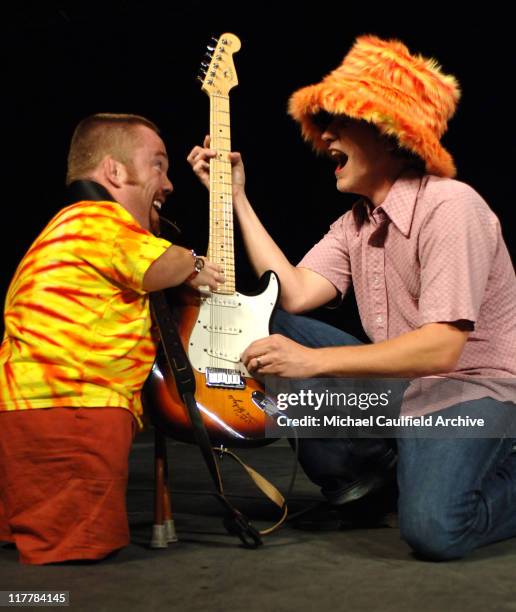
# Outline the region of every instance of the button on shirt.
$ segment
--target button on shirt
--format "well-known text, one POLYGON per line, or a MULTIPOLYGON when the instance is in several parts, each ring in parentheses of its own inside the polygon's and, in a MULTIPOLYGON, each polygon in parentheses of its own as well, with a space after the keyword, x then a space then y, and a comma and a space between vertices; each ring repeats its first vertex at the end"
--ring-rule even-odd
MULTIPOLYGON (((454 180, 427 175, 421 176, 407 173, 396 181, 382 205, 370 210, 362 200, 335 222, 325 236, 309 251, 298 265, 313 270, 328 279, 343 296, 353 284, 363 328, 372 342, 379 342, 416 329, 428 323, 464 320, 469 322, 472 330, 453 375, 516 378, 516 277, 498 220, 482 197, 466 184, 454 180), (356 219, 361 211, 365 220, 361 227, 356 219)), ((516 401, 513 385, 511 390, 493 394, 504 401, 516 401)))

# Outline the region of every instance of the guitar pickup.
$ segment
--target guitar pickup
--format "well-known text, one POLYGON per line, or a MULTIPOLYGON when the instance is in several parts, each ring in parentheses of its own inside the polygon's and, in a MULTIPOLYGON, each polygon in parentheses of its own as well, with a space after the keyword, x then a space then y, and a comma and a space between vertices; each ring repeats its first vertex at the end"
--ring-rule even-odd
POLYGON ((236 370, 217 368, 206 368, 205 377, 207 387, 218 387, 234 389, 244 389, 246 385, 245 379, 240 372, 236 370))

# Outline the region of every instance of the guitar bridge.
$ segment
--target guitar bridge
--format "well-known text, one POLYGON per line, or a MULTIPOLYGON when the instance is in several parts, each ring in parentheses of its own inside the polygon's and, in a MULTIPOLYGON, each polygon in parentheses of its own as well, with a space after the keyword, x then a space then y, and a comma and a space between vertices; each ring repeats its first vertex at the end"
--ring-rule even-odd
POLYGON ((205 377, 207 387, 218 387, 234 389, 244 389, 246 385, 245 379, 238 370, 225 369, 221 368, 206 368, 205 377))

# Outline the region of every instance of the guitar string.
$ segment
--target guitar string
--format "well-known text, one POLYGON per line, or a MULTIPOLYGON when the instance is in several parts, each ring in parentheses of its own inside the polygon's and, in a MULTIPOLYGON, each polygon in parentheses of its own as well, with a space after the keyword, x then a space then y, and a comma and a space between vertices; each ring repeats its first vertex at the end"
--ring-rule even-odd
MULTIPOLYGON (((228 281, 232 287, 234 283, 234 263, 232 270, 228 268, 228 259, 233 261, 232 217, 231 162, 223 158, 225 154, 221 153, 213 160, 212 189, 219 183, 220 190, 212 194, 212 223, 210 223, 211 232, 212 256, 222 264, 225 277, 225 289, 228 290, 228 281), (226 173, 230 177, 226 182, 223 178, 226 173), (221 255, 214 255, 219 252, 220 246, 221 255)), ((229 365, 225 361, 233 356, 228 353, 231 338, 226 338, 226 328, 224 324, 227 318, 224 313, 225 307, 215 304, 221 294, 217 294, 217 298, 212 298, 210 313, 210 343, 211 361, 215 363, 220 367, 229 365)), ((223 148, 224 153, 230 148, 230 136, 223 137, 219 136, 219 118, 223 118, 221 114, 228 115, 222 124, 229 129, 229 100, 225 97, 213 95, 211 109, 211 125, 215 149, 223 148), (222 108, 226 102, 228 108, 222 108), (220 141, 227 140, 227 144, 220 141)))
MULTIPOLYGON (((213 293, 207 299, 211 299, 210 306, 209 337, 210 341, 209 348, 209 359, 210 367, 214 367, 214 338, 213 334, 214 328, 214 301, 215 297, 213 293)), ((213 203, 213 196, 210 196, 210 251, 209 255, 211 259, 213 256, 214 235, 213 237, 214 217, 215 213, 213 203)), ((210 193, 212 193, 215 183, 216 161, 214 160, 210 162, 210 193)), ((210 127, 213 132, 214 120, 214 115, 215 111, 214 106, 210 104, 210 127)))
MULTIPOLYGON (((209 302, 210 306, 209 311, 210 311, 209 330, 208 328, 209 346, 208 350, 209 352, 208 357, 209 367, 212 367, 212 348, 213 340, 212 333, 213 303, 209 302)), ((211 203, 211 196, 210 198, 210 207, 209 211, 210 223, 210 229, 209 242, 208 257, 211 257, 210 249, 212 244, 213 238, 212 233, 213 215, 213 211, 211 203)), ((213 176, 214 166, 214 162, 210 161, 210 195, 213 188, 214 181, 213 176)), ((213 124, 213 119, 214 113, 212 105, 210 103, 210 129, 213 124)), ((208 295, 208 301, 210 298, 208 295)))
MULTIPOLYGON (((215 185, 221 186, 222 181, 220 181, 218 173, 222 171, 223 165, 221 162, 221 154, 219 153, 220 143, 218 132, 219 119, 220 113, 219 99, 217 95, 215 98, 215 110, 216 108, 214 127, 214 137, 217 153, 217 175, 215 185)), ((216 222, 215 242, 216 248, 215 262, 219 264, 220 255, 219 245, 220 235, 220 224, 223 220, 220 214, 220 203, 221 195, 218 188, 213 199, 215 204, 216 222)), ((220 332, 220 328, 223 306, 217 306, 215 312, 216 312, 215 323, 217 327, 215 331, 217 342, 217 364, 220 369, 222 365, 222 354, 223 348, 222 335, 220 332)), ((221 299, 223 294, 217 293, 217 301, 221 299)))
MULTIPOLYGON (((232 228, 231 175, 231 164, 227 157, 224 161, 224 168, 227 174, 227 180, 222 180, 223 221, 224 251, 224 262, 225 288, 226 292, 228 288, 228 284, 233 285, 233 278, 229 278, 231 271, 228 267, 230 260, 233 261, 231 232, 232 228)), ((227 132, 224 138, 223 148, 226 152, 231 150, 229 102, 229 97, 221 98, 221 103, 224 107, 223 111, 227 118, 226 125, 227 132)), ((226 353, 230 350, 231 342, 230 334, 226 337, 224 333, 224 352, 226 353)), ((232 354, 227 356, 232 359, 232 354)))
MULTIPOLYGON (((228 248, 229 244, 227 232, 228 224, 228 198, 226 192, 227 186, 223 184, 222 187, 222 195, 221 199, 223 203, 223 238, 224 236, 223 249, 224 254, 223 257, 224 264, 225 286, 226 284, 225 290, 227 290, 227 284, 228 280, 227 275, 228 248)), ((228 343, 229 339, 224 332, 227 330, 223 330, 221 336, 223 340, 223 349, 225 354, 229 350, 228 343)), ((223 167, 227 172, 228 169, 228 164, 227 153, 223 153, 223 157, 225 157, 223 167)), ((228 113, 227 118, 228 118, 227 122, 229 126, 229 98, 225 105, 221 102, 222 105, 227 107, 223 110, 228 113)), ((223 142, 226 146, 221 147, 225 150, 231 148, 227 146, 228 140, 223 140, 223 142)), ((224 323, 228 318, 229 317, 224 317, 224 323)), ((230 363, 225 363, 227 367, 230 363)), ((229 128, 228 130, 228 136, 229 134, 229 128)), ((222 181, 224 184, 226 181, 222 181)))
MULTIPOLYGON (((225 265, 226 291, 228 281, 234 293, 234 286, 235 282, 234 273, 234 254, 233 231, 232 183, 232 170, 230 160, 226 158, 226 167, 228 174, 227 176, 228 180, 224 181, 225 201, 225 211, 226 215, 224 227, 225 229, 225 252, 224 259, 225 265)), ((231 131, 229 126, 227 129, 226 146, 227 150, 231 152, 231 131)), ((229 98, 226 98, 227 125, 230 126, 229 102, 229 98)), ((228 342, 230 345, 234 344, 231 340, 232 336, 228 333, 228 342)), ((232 324, 235 325, 234 317, 232 317, 232 324)), ((233 359, 233 354, 229 356, 233 359)), ((237 369, 235 365, 232 369, 237 369)))
MULTIPOLYGON (((220 327, 221 323, 223 306, 219 306, 216 311, 217 315, 216 319, 217 329, 217 337, 218 365, 220 369, 223 364, 222 360, 223 346, 223 336, 220 331, 220 327)), ((222 195, 217 187, 217 189, 215 201, 217 202, 216 206, 217 216, 217 230, 216 234, 217 260, 220 260, 220 247, 224 245, 219 243, 220 239, 220 223, 223 222, 223 218, 221 219, 220 211, 221 197, 222 195)), ((221 144, 217 129, 216 133, 218 168, 218 172, 223 171, 222 155, 219 151, 221 144)), ((217 96, 216 101, 216 106, 217 112, 215 118, 215 127, 218 128, 220 112, 219 100, 217 96)), ((223 294, 218 294, 217 300, 223 299, 223 294)), ((222 212, 223 210, 223 201, 222 203, 222 212)))

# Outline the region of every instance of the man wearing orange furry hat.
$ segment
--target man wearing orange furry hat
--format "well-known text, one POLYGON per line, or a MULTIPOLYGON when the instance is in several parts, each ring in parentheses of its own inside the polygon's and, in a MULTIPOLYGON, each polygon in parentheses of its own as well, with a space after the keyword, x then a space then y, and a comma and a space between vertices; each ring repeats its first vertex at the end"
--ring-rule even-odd
MULTIPOLYGON (((304 138, 336 161, 337 190, 360 195, 360 200, 334 224, 297 266, 291 265, 260 223, 244 193, 245 176, 240 155, 233 152, 233 199, 249 256, 258 275, 271 268, 279 275, 282 288, 281 307, 271 336, 252 343, 241 357, 251 371, 283 377, 412 378, 422 386, 438 381, 487 381, 467 396, 455 388, 444 394, 426 394, 413 410, 456 419, 483 414, 513 424, 516 407, 514 351, 516 344, 516 278, 497 218, 477 192, 455 179, 455 163, 440 142, 460 96, 456 78, 444 74, 435 61, 411 54, 403 43, 362 35, 339 66, 318 84, 298 90, 291 98, 289 112, 300 124, 304 138), (371 344, 362 344, 344 332, 296 314, 317 308, 343 295, 353 285, 362 322, 371 344)), ((301 439, 299 460, 308 476, 321 487, 335 516, 346 517, 346 509, 360 503, 360 511, 377 502, 396 474, 399 490, 398 510, 401 535, 418 554, 434 561, 461 557, 476 547, 516 535, 516 435, 514 427, 486 437, 401 437, 395 445, 383 439, 301 439)), ((188 160, 203 183, 208 187, 209 159, 215 155, 208 144, 193 149, 188 160)))

